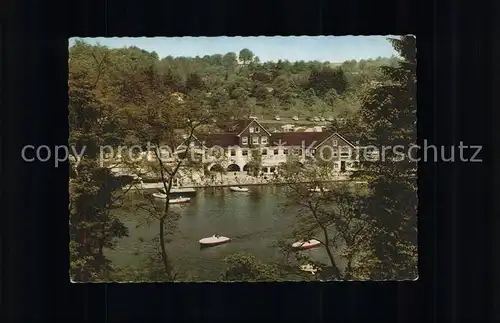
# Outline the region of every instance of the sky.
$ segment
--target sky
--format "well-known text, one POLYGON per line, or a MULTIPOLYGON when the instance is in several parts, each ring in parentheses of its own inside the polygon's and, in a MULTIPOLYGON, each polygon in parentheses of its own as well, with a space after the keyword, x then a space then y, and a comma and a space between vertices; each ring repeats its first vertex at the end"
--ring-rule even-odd
MULTIPOLYGON (((191 57, 218 54, 224 54, 228 52, 238 52, 244 48, 248 48, 263 61, 273 61, 282 60, 297 61, 301 60, 308 61, 315 60, 319 61, 340 62, 353 59, 357 60, 370 58, 398 56, 386 38, 395 36, 302 36, 298 37, 154 37, 130 38, 126 37, 120 38, 79 38, 92 45, 97 43, 112 48, 135 46, 150 52, 154 51, 162 58, 168 56, 186 56, 191 57)), ((70 39, 70 47, 75 39, 70 39)))

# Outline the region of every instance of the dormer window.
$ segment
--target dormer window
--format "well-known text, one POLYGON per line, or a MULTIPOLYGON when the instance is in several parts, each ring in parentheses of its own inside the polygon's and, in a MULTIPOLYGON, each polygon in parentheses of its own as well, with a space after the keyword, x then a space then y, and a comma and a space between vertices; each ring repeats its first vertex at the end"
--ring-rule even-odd
POLYGON ((257 126, 255 129, 255 133, 259 133, 260 131, 260 130, 257 126))
POLYGON ((243 145, 247 145, 248 143, 248 137, 244 136, 246 137, 242 137, 242 143, 243 145))
POLYGON ((250 133, 254 133, 254 127, 250 127, 249 130, 250 133))

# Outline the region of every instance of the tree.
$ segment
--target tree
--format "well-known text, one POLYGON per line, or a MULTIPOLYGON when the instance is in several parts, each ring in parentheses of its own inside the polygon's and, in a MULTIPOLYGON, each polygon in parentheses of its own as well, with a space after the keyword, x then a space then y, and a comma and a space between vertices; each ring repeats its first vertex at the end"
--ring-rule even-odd
POLYGON ((262 166, 262 153, 260 149, 252 149, 251 152, 251 158, 247 165, 248 169, 249 172, 254 176, 258 176, 261 170, 262 166))
POLYGON ((348 88, 348 83, 346 78, 342 69, 338 68, 334 69, 328 68, 323 68, 325 69, 314 71, 312 72, 309 78, 309 82, 310 88, 314 89, 315 92, 320 95, 324 95, 327 91, 331 89, 335 89, 337 93, 341 94, 348 88))
POLYGON ((222 63, 226 68, 231 69, 232 69, 236 66, 238 62, 236 53, 232 52, 227 52, 222 58, 222 63))
POLYGON ((344 116, 340 115, 341 118, 335 119, 330 123, 330 129, 332 132, 336 132, 340 134, 347 139, 355 143, 359 140, 359 134, 363 133, 364 125, 358 115, 350 116, 344 116))
MULTIPOLYGON (((370 186, 370 194, 366 202, 365 211, 377 221, 377 238, 374 242, 374 247, 381 264, 378 270, 378 279, 409 279, 417 277, 417 202, 416 163, 407 159, 399 160, 394 152, 386 151, 383 157, 374 162, 366 158, 361 159, 362 170, 354 174, 355 177, 367 177, 371 179, 370 186)), ((382 72, 393 81, 389 84, 384 84, 371 88, 364 98, 360 113, 360 117, 365 126, 361 139, 361 145, 388 146, 394 147, 398 145, 408 148, 416 142, 416 128, 414 123, 416 119, 416 55, 415 38, 411 36, 405 36, 400 39, 392 39, 393 46, 400 54, 403 59, 397 67, 388 66, 382 67, 382 72)))
POLYGON ((250 61, 251 62, 254 56, 254 53, 250 50, 246 48, 243 48, 239 53, 239 60, 243 62, 243 64, 247 65, 250 61))
POLYGON ((257 82, 263 83, 267 83, 271 82, 272 78, 270 74, 264 71, 255 71, 251 76, 252 81, 257 82))
POLYGON ((121 188, 127 183, 121 178, 114 176, 109 169, 100 164, 99 158, 100 146, 118 143, 121 133, 117 116, 112 110, 111 106, 103 102, 97 95, 97 85, 102 73, 90 74, 83 71, 70 65, 69 84, 69 121, 70 131, 69 144, 76 149, 71 151, 85 152, 85 157, 75 156, 71 159, 71 167, 69 188, 70 194, 70 277, 76 281, 106 281, 112 269, 110 262, 103 253, 103 248, 114 248, 117 239, 128 235, 128 230, 125 226, 111 211, 120 201, 124 194, 121 188))
MULTIPOLYGON (((125 165, 131 173, 141 176, 148 173, 153 174, 158 174, 163 186, 166 196, 166 201, 170 200, 172 196, 171 191, 176 180, 187 175, 194 170, 202 170, 202 162, 197 154, 195 134, 198 128, 203 125, 210 124, 217 115, 204 92, 192 91, 181 101, 173 99, 168 89, 157 75, 151 70, 146 70, 130 77, 134 80, 141 80, 141 82, 129 82, 129 91, 122 91, 117 94, 116 99, 122 107, 121 113, 126 117, 126 128, 130 137, 135 139, 134 144, 142 146, 148 145, 156 157, 148 163, 140 162, 129 162, 125 165), (168 152, 164 155, 161 148, 167 148, 168 152)), ((159 249, 159 258, 163 267, 163 279, 169 281, 175 280, 176 276, 172 260, 169 256, 166 245, 170 236, 176 229, 178 214, 170 209, 170 205, 167 201, 162 208, 158 208, 150 196, 146 195, 145 203, 140 202, 135 206, 148 212, 151 218, 158 221, 159 231, 158 239, 154 241, 159 249)))
POLYGON ((205 85, 201 77, 196 73, 192 73, 190 74, 189 74, 187 79, 186 82, 186 90, 188 93, 192 91, 196 90, 200 91, 205 89, 205 85))
POLYGON ((278 281, 281 277, 280 272, 277 266, 260 262, 252 255, 245 253, 239 253, 226 257, 224 260, 228 267, 226 271, 221 276, 222 281, 242 281, 246 282, 269 281, 278 281))
MULTIPOLYGON (((369 105, 387 104, 384 100, 403 97, 395 92, 391 96, 374 92, 376 88, 395 86, 401 83, 398 76, 380 67, 391 66, 395 72, 401 67, 400 59, 367 60, 356 65, 347 62, 345 73, 322 62, 260 62, 257 56, 243 59, 246 66, 237 67, 237 53, 218 54, 201 57, 178 57, 168 56, 160 60, 156 53, 133 47, 114 49, 78 41, 69 50, 69 94, 70 144, 79 149, 86 147, 84 160, 72 161, 70 189, 71 193, 71 246, 72 276, 81 272, 85 279, 104 279, 111 274, 112 264, 106 259, 95 260, 112 247, 125 232, 114 217, 113 207, 120 205, 125 181, 111 174, 110 170, 127 169, 134 176, 157 178, 167 187, 179 178, 188 178, 202 166, 189 155, 197 151, 197 147, 191 147, 160 162, 155 159, 146 163, 127 157, 98 163, 100 145, 114 146, 139 144, 142 148, 150 140, 155 157, 160 144, 174 148, 181 143, 190 145, 197 142, 188 134, 213 131, 212 121, 235 119, 261 112, 266 118, 286 111, 303 117, 328 111, 335 115, 342 115, 346 122, 331 126, 342 134, 357 136, 364 122, 373 122, 365 135, 367 139, 384 138, 383 133, 393 130, 377 123, 377 108, 370 112, 369 105), (367 108, 357 114, 362 99, 367 108), (346 78, 348 90, 343 90, 343 74, 346 78)), ((170 234, 176 227, 176 213, 170 208, 153 209, 151 197, 146 193, 143 205, 133 206, 147 208, 152 213, 148 219, 163 219, 163 231, 153 242, 160 252, 154 275, 155 279, 174 280, 173 262, 167 251, 170 234)), ((250 163, 254 174, 260 173, 261 165, 257 158, 250 163)), ((398 113, 399 120, 390 120, 395 126, 404 121, 405 115, 398 113)), ((387 247, 380 253, 380 257, 391 252, 387 247)), ((365 170, 373 169, 366 165, 365 170)))
POLYGON ((103 252, 103 248, 114 248, 118 239, 128 235, 128 228, 111 211, 123 193, 121 188, 126 182, 116 177, 107 169, 99 166, 97 160, 86 159, 80 162, 78 176, 70 178, 70 277, 76 281, 106 281, 113 268, 103 252))
MULTIPOLYGON (((294 230, 285 240, 306 241, 314 238, 321 242, 322 247, 328 256, 329 264, 316 263, 297 253, 297 260, 314 264, 323 271, 323 278, 334 279, 371 279, 371 270, 377 263, 373 256, 373 252, 370 243, 373 232, 372 219, 362 211, 362 197, 364 193, 361 188, 347 185, 326 183, 331 177, 334 170, 330 162, 310 161, 303 168, 293 157, 279 168, 276 180, 279 183, 286 183, 285 212, 291 207, 295 210, 296 217, 294 230), (320 188, 319 193, 313 190, 320 188)), ((292 249, 289 242, 282 241, 279 243, 285 253, 297 252, 292 249)))

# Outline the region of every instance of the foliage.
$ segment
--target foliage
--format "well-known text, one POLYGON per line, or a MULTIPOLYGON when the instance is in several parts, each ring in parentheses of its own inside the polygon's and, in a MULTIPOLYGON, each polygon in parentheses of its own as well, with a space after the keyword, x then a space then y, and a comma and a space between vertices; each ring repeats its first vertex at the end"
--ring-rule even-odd
POLYGON ((262 151, 259 149, 253 149, 249 152, 251 152, 251 157, 248 163, 247 164, 248 168, 248 172, 254 176, 258 176, 260 174, 262 167, 262 151))
MULTIPOLYGON (((370 125, 362 135, 365 142, 381 140, 396 143, 407 143, 414 134, 407 125, 414 120, 415 103, 408 97, 406 85, 414 91, 414 67, 411 52, 401 42, 394 45, 403 53, 404 63, 396 58, 346 62, 342 65, 325 62, 263 62, 249 49, 200 57, 165 57, 160 59, 157 54, 134 47, 114 49, 78 41, 69 49, 69 101, 70 143, 80 150, 85 147, 85 159, 73 161, 70 185, 71 257, 71 276, 80 280, 102 281, 112 276, 114 268, 104 256, 103 248, 112 248, 118 239, 128 234, 125 225, 110 212, 121 200, 125 183, 110 172, 108 167, 118 166, 138 176, 155 176, 161 178, 169 200, 175 180, 193 170, 207 168, 197 157, 195 134, 206 131, 214 121, 255 115, 270 117, 276 115, 306 117, 320 115, 345 119, 331 125, 337 132, 358 135, 361 123, 370 125), (124 144, 152 148, 153 156, 150 160, 133 161, 132 156, 123 156, 112 165, 99 164, 100 146, 107 145, 114 148, 124 144), (172 147, 175 153, 162 156, 162 146, 172 147)), ((342 212, 360 222, 367 213, 381 215, 376 227, 380 237, 396 230, 399 234, 389 243, 369 245, 376 252, 384 267, 395 261, 392 270, 410 270, 403 263, 414 256, 411 202, 405 206, 399 201, 407 201, 415 190, 406 177, 393 176, 393 170, 413 175, 414 167, 386 163, 377 167, 365 165, 365 175, 375 179, 371 187, 373 194, 363 206, 363 212, 353 207, 341 211, 326 204, 320 212, 310 213, 317 217, 316 224, 299 219, 299 224, 311 234, 314 228, 332 227, 331 222, 323 223, 322 217, 336 218, 337 227, 344 223, 337 218, 342 212), (395 201, 380 200, 384 191, 394 193, 395 201), (392 210, 383 215, 379 212, 381 204, 392 210), (398 213, 408 220, 399 221, 398 213)), ((158 220, 158 236, 155 242, 155 254, 150 268, 157 268, 141 274, 159 280, 176 280, 174 261, 167 252, 168 242, 176 228, 178 216, 166 203, 159 205, 149 197, 134 207, 148 210, 150 221, 158 220)), ((263 279, 275 277, 275 270, 249 257, 229 258, 231 268, 244 268, 244 273, 232 270, 226 276, 248 275, 249 279, 263 279)), ((318 173, 307 173, 308 169, 287 163, 282 170, 295 181, 303 176, 318 178, 329 173, 325 169, 318 173)), ((256 176, 261 171, 262 159, 260 151, 253 151, 249 167, 256 176)), ((355 205, 358 198, 332 194, 327 198, 343 205, 355 205)), ((354 259, 352 253, 360 248, 354 243, 355 247, 341 251, 345 258, 354 259)), ((336 262, 337 276, 346 275, 336 262)), ((300 202, 311 201, 306 198, 291 194, 300 202)), ((359 273, 352 269, 352 275, 366 275, 359 273)), ((345 233, 343 239, 350 239, 345 233)))
POLYGON ((254 56, 254 55, 252 51, 246 48, 243 48, 239 53, 239 60, 243 62, 243 64, 247 64, 253 60, 254 56))
MULTIPOLYGON (((108 278, 111 270, 110 262, 104 255, 103 248, 114 248, 117 239, 128 235, 128 230, 120 220, 113 215, 112 210, 120 201, 123 194, 122 187, 127 183, 124 179, 113 175, 110 170, 102 166, 99 161, 100 146, 107 145, 114 145, 120 142, 121 128, 119 119, 111 104, 102 97, 102 92, 98 89, 104 66, 98 62, 107 61, 106 55, 102 53, 102 48, 98 47, 88 55, 87 59, 77 60, 74 65, 70 65, 69 82, 69 123, 70 127, 69 144, 79 152, 84 152, 84 158, 71 158, 71 167, 69 188, 70 194, 69 214, 70 218, 70 275, 73 280, 80 281, 103 281, 108 278), (91 66, 98 65, 94 70, 84 68, 87 63, 91 66)), ((90 48, 84 44, 77 42, 75 50, 81 58, 84 51, 90 48)))
POLYGON ((373 82, 385 82, 385 75, 381 73, 381 66, 393 66, 398 62, 397 58, 379 58, 372 60, 349 61, 342 64, 333 64, 314 61, 310 62, 301 61, 297 62, 282 61, 274 62, 261 62, 250 49, 244 48, 238 54, 234 53, 207 55, 200 57, 167 57, 159 59, 157 55, 134 47, 115 49, 111 49, 101 46, 92 46, 78 40, 70 49, 71 64, 78 70, 85 70, 94 75, 100 74, 99 89, 104 92, 109 93, 122 86, 125 80, 118 76, 126 72, 129 83, 138 80, 132 76, 138 71, 150 69, 156 72, 161 80, 172 92, 185 94, 190 92, 193 87, 201 86, 200 78, 207 91, 218 101, 220 109, 227 109, 230 114, 240 117, 256 114, 265 117, 272 117, 276 114, 286 116, 298 115, 302 117, 321 115, 325 117, 335 117, 346 113, 353 114, 359 109, 361 97, 373 82))
MULTIPOLYGON (((365 212, 372 214, 377 226, 377 236, 373 244, 380 263, 376 275, 380 279, 409 279, 417 277, 417 201, 416 164, 406 159, 400 161, 392 151, 386 151, 382 158, 375 161, 361 160, 362 170, 353 175, 357 177, 363 176, 371 178, 370 187, 370 194, 365 204, 365 212)), ((401 145, 407 149, 416 142, 416 57, 415 38, 411 36, 406 36, 399 39, 392 39, 393 45, 403 58, 396 66, 386 66, 381 69, 390 82, 373 87, 366 93, 360 113, 360 118, 365 126, 361 138, 361 144, 365 146, 372 145, 379 147, 401 145)))
POLYGON ((348 86, 348 82, 344 74, 344 71, 340 68, 333 69, 329 68, 325 68, 321 70, 313 71, 309 77, 309 84, 310 88, 314 90, 315 93, 321 96, 325 94, 330 90, 335 90, 337 94, 341 94, 345 92, 348 86))
POLYGON ((112 175, 108 169, 100 167, 95 160, 84 158, 78 166, 78 175, 70 180, 70 276, 77 281, 105 280, 111 269, 109 261, 103 253, 103 248, 114 248, 117 239, 128 235, 128 229, 111 211, 123 194, 121 187, 125 184, 122 179, 112 175))
POLYGON ((221 275, 221 280, 226 281, 243 281, 247 282, 266 281, 275 281, 280 280, 281 275, 278 266, 263 263, 259 261, 252 255, 245 253, 238 253, 233 255, 228 256, 224 260, 228 267, 226 271, 221 275))
MULTIPOLYGON (((331 177, 334 170, 331 164, 312 161, 302 166, 292 159, 280 166, 278 181, 286 183, 285 212, 291 207, 297 209, 294 229, 290 236, 284 238, 290 241, 306 241, 314 238, 320 241, 329 259, 329 264, 315 264, 329 273, 327 277, 323 272, 322 279, 369 279, 369 273, 374 261, 373 256, 373 250, 370 244, 374 229, 372 225, 373 221, 368 214, 362 212, 363 190, 358 187, 327 182, 331 177), (319 192, 313 191, 317 189, 321 190, 319 192)), ((281 242, 281 248, 286 253, 295 252, 288 243, 281 242)), ((296 253, 300 262, 313 263, 312 261, 296 253)))

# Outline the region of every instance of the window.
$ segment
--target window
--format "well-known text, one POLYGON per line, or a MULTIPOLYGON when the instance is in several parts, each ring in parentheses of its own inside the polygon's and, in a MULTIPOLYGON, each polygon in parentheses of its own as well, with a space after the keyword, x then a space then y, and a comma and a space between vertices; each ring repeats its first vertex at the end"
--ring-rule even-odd
POLYGON ((279 154, 279 150, 278 149, 274 149, 274 155, 278 155, 279 154))
POLYGON ((284 149, 283 151, 284 155, 287 155, 288 153, 288 149, 284 149))
POLYGON ((332 143, 333 146, 338 146, 338 141, 337 140, 333 140, 332 143))
POLYGON ((250 133, 254 133, 254 128, 252 127, 250 127, 249 130, 250 133))
POLYGON ((259 137, 257 136, 253 136, 252 139, 252 144, 259 144, 259 137))
POLYGON ((248 150, 242 150, 242 156, 248 156, 248 150))
POLYGON ((259 133, 260 131, 260 130, 257 126, 255 129, 255 133, 259 133))
POLYGON ((263 144, 267 144, 267 137, 266 136, 262 136, 261 139, 261 143, 263 144))
POLYGON ((248 143, 248 137, 244 136, 246 137, 242 137, 242 144, 247 145, 248 143))
POLYGON ((263 149, 262 151, 262 155, 267 155, 267 149, 263 149))
POLYGON ((351 151, 349 147, 342 147, 341 150, 341 157, 346 158, 351 156, 351 151))
POLYGON ((231 156, 236 156, 236 151, 235 150, 231 150, 231 156))

